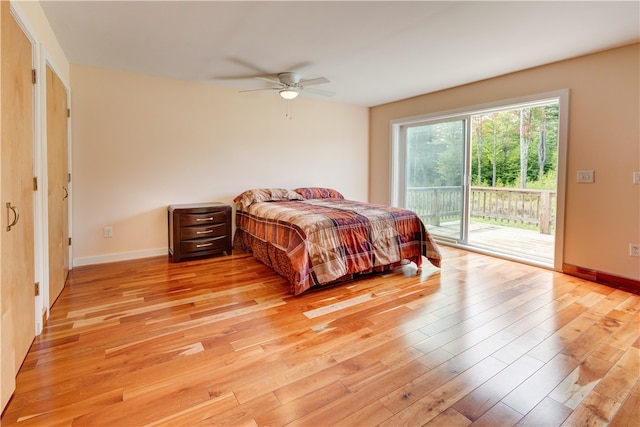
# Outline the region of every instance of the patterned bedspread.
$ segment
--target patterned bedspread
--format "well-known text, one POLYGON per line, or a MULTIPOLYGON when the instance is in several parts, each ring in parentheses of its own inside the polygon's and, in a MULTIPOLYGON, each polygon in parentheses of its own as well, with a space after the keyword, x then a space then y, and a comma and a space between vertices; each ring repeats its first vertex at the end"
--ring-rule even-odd
POLYGON ((404 260, 412 261, 420 268, 423 255, 434 265, 439 267, 441 258, 439 250, 417 215, 409 210, 342 199, 310 199, 301 201, 275 201, 254 203, 247 207, 238 209, 236 215, 236 227, 258 239, 270 243, 285 252, 296 274, 292 284, 292 292, 297 295, 313 286, 330 283, 353 274, 384 270, 384 266, 398 266, 404 260))

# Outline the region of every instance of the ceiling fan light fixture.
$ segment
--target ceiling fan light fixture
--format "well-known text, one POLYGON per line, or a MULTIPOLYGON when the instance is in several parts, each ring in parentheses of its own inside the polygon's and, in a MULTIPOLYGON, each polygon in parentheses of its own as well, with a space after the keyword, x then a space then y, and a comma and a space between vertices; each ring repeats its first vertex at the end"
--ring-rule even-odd
POLYGON ((279 93, 282 98, 287 100, 291 100, 295 98, 299 95, 300 91, 300 88, 294 87, 287 87, 280 90, 279 93))

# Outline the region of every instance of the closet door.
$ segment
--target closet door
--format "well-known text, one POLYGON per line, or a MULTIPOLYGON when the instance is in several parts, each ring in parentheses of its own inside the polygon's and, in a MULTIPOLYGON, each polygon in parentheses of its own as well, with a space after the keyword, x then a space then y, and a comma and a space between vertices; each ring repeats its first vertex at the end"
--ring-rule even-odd
POLYGON ((49 247, 49 308, 51 307, 64 287, 69 269, 68 188, 69 180, 68 169, 67 128, 68 120, 67 93, 61 80, 51 68, 47 66, 46 76, 47 98, 47 157, 48 179, 48 225, 49 247))
POLYGON ((2 212, 0 216, 1 249, 0 256, 0 299, 1 307, 0 340, 1 408, 5 407, 15 388, 15 377, 26 355, 35 336, 34 245, 34 187, 33 183, 34 163, 32 56, 32 45, 10 12, 9 1, 0 1, 1 54, 0 59, 0 176, 1 186, 0 199, 2 212))

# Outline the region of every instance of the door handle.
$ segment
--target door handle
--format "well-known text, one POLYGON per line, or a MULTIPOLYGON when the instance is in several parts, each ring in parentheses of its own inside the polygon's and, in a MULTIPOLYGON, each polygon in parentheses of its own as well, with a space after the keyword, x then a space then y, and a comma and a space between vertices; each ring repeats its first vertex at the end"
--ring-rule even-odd
POLYGON ((6 203, 7 213, 7 221, 8 225, 7 228, 7 232, 11 231, 12 227, 14 227, 17 223, 19 219, 19 211, 17 207, 11 205, 11 201, 6 203), (9 222, 10 216, 10 212, 12 212, 14 216, 13 221, 9 222))
POLYGON ((68 191, 67 188, 63 186, 63 191, 64 189, 65 194, 62 200, 63 200, 67 199, 69 194, 68 195, 68 191))

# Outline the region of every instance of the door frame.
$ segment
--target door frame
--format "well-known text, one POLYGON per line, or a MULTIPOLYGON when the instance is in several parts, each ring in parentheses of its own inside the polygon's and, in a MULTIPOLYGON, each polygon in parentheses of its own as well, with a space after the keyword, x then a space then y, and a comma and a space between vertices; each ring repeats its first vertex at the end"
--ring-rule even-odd
MULTIPOLYGON (((557 182, 556 223, 553 270, 562 272, 563 258, 566 188, 567 152, 569 116, 569 89, 558 90, 471 106, 397 119, 390 121, 390 203, 395 206, 404 206, 403 182, 405 171, 402 162, 404 155, 404 142, 402 129, 404 126, 426 121, 431 121, 435 122, 467 117, 481 111, 496 109, 507 104, 524 104, 546 99, 557 98, 559 103, 558 145, 557 160, 557 182)), ((493 255, 522 262, 538 265, 518 257, 511 257, 456 243, 451 241, 436 239, 439 243, 493 255)), ((464 187, 468 186, 470 178, 466 164, 463 179, 464 187)), ((469 162, 470 149, 469 153, 465 153, 465 161, 469 162)), ((467 128, 467 133, 471 132, 467 128)))

